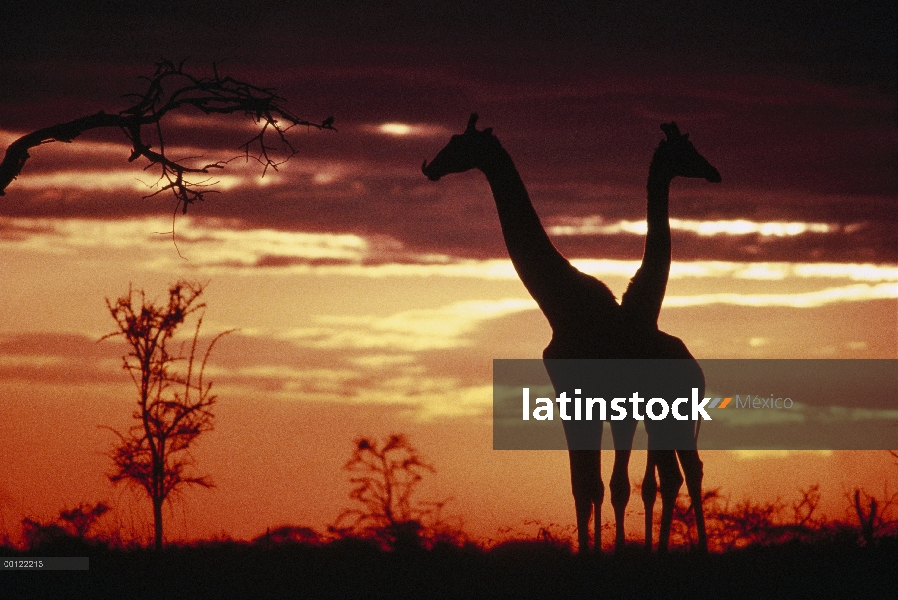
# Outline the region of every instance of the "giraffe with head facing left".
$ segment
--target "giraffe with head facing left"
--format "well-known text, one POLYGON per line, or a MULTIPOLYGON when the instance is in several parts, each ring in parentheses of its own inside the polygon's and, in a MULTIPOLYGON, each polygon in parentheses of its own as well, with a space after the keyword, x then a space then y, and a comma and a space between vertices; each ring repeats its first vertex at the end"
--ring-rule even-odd
MULTIPOLYGON (((567 382, 550 367, 554 359, 675 359, 681 367, 676 377, 704 394, 704 380, 700 366, 680 339, 659 330, 657 322, 669 275, 671 259, 671 239, 668 206, 670 184, 675 177, 703 178, 711 182, 721 182, 720 174, 697 150, 673 122, 661 126, 666 136, 655 151, 649 168, 646 241, 642 262, 619 303, 605 283, 576 269, 553 245, 543 227, 511 157, 489 129, 476 129, 477 115, 473 113, 464 132, 453 137, 431 162, 424 161, 422 172, 434 182, 448 174, 477 169, 485 175, 494 198, 506 247, 518 275, 552 327, 552 339, 542 354, 557 393, 565 389, 567 382)), ((692 421, 645 421, 650 442, 642 493, 646 514, 646 547, 652 548, 652 512, 658 489, 663 497, 659 552, 667 549, 674 504, 684 479, 694 508, 700 549, 707 548, 701 505, 702 464, 698 455, 692 421), (660 484, 654 479, 657 468, 660 484)), ((563 421, 566 434, 580 553, 590 549, 589 523, 595 510, 595 548, 600 549, 600 515, 605 489, 601 476, 600 450, 603 422, 563 421), (589 435, 591 446, 583 447, 578 441, 589 435)), ((609 421, 616 454, 609 487, 616 522, 615 547, 624 545, 624 516, 630 493, 628 466, 637 420, 609 421)))

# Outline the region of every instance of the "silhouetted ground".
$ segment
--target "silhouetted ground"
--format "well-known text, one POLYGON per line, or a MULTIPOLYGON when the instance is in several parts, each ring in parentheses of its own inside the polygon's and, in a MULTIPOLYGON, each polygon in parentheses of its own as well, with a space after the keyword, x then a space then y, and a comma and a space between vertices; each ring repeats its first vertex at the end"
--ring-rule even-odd
MULTIPOLYGON (((158 554, 149 550, 112 550, 70 543, 69 547, 45 548, 27 554, 34 556, 90 556, 90 571, 0 572, 0 598, 126 598, 130 599, 233 598, 545 598, 568 597, 630 598, 895 598, 898 593, 898 539, 886 539, 872 547, 862 548, 850 543, 794 544, 772 547, 758 547, 704 556, 677 552, 661 557, 630 549, 618 554, 583 559, 551 545, 533 542, 509 542, 486 552, 476 547, 439 546, 428 551, 385 552, 362 541, 346 540, 323 546, 287 544, 270 548, 227 542, 184 547, 171 547, 158 554)), ((0 548, 0 556, 24 555, 0 548)))

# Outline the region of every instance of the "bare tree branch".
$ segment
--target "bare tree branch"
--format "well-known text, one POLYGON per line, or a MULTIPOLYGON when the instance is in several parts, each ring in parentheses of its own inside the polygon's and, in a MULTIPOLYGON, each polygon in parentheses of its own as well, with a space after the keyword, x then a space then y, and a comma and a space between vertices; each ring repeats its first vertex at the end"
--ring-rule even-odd
POLYGON ((187 108, 198 110, 207 115, 230 114, 243 114, 252 118, 259 127, 259 132, 240 146, 244 156, 258 161, 263 167, 263 176, 270 168, 275 170, 297 152, 287 137, 287 132, 297 126, 335 131, 332 116, 317 124, 297 117, 284 106, 285 101, 270 88, 263 88, 220 74, 213 64, 213 76, 206 78, 197 77, 185 71, 183 65, 164 60, 156 64, 155 76, 142 78, 149 84, 145 93, 125 96, 137 100, 133 106, 114 114, 101 112, 43 128, 23 136, 10 144, 0 165, 0 197, 19 174, 30 157, 29 149, 51 142, 70 143, 86 131, 110 127, 120 129, 132 145, 129 163, 143 157, 148 163, 145 169, 157 169, 164 184, 155 192, 144 197, 149 198, 167 190, 171 191, 185 214, 189 205, 204 198, 214 183, 211 178, 201 177, 223 169, 229 160, 212 162, 201 166, 189 166, 184 158, 176 159, 166 153, 162 123, 164 118, 171 113, 187 108), (147 127, 154 131, 159 144, 158 151, 148 143, 147 127))

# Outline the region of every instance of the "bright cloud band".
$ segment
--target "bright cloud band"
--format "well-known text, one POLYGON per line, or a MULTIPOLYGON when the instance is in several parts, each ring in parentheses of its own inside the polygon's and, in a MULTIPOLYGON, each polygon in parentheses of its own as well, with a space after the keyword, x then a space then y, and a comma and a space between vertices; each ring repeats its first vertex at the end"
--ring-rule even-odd
MULTIPOLYGON (((733 220, 703 221, 671 218, 669 222, 672 230, 692 232, 700 236, 731 235, 744 235, 755 234, 763 236, 785 237, 801 235, 807 233, 830 233, 840 231, 840 225, 815 222, 755 222, 743 219, 733 220)), ((641 235, 645 235, 647 231, 646 220, 636 221, 623 220, 616 222, 606 222, 602 217, 593 216, 576 219, 563 219, 564 224, 551 225, 547 229, 550 234, 561 236, 592 235, 610 235, 622 233, 641 235)))

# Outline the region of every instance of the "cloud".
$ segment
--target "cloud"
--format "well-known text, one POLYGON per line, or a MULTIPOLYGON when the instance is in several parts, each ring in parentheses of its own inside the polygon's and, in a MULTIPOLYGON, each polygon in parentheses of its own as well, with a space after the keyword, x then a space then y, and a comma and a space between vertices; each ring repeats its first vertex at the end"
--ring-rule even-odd
POLYGON ((459 348, 474 343, 465 336, 472 333, 482 322, 537 308, 532 300, 510 298, 501 300, 477 300, 460 302, 432 309, 419 309, 403 311, 384 317, 368 315, 342 316, 315 316, 316 326, 290 330, 283 335, 296 343, 314 348, 334 349, 338 348, 355 349, 390 349, 402 352, 416 352, 439 349, 459 348))
MULTIPOLYGON (((771 236, 780 237, 798 236, 807 233, 828 233, 839 230, 839 226, 825 223, 781 222, 755 222, 744 219, 732 220, 705 221, 671 218, 669 222, 672 231, 687 231, 702 237, 721 235, 742 235, 755 234, 765 237, 771 236)), ((608 223, 599 215, 579 218, 555 219, 567 223, 546 226, 547 232, 551 235, 567 236, 578 235, 610 235, 625 233, 645 236, 647 232, 646 220, 636 221, 625 220, 608 223)))
POLYGON ((898 281, 898 265, 855 264, 845 263, 823 263, 815 264, 796 264, 791 266, 792 271, 796 276, 810 278, 816 277, 825 278, 846 278, 856 281, 898 281))
MULTIPOLYGON (((395 242, 408 254, 484 260, 506 257, 489 189, 478 173, 449 177, 437 184, 426 181, 418 169, 423 158, 432 158, 449 136, 462 130, 471 109, 480 111, 482 126, 491 126, 514 158, 540 214, 562 251, 571 257, 627 259, 640 257, 646 171, 661 133, 657 123, 676 118, 725 176, 720 186, 678 180, 672 192, 672 224, 678 258, 703 260, 883 263, 897 260, 893 203, 896 181, 892 94, 755 71, 729 73, 688 63, 669 73, 635 56, 591 62, 583 59, 582 49, 519 48, 507 55, 496 50, 473 60, 468 48, 439 43, 432 49, 394 40, 382 47, 335 44, 323 51, 233 67, 261 85, 275 87, 305 113, 336 116, 340 132, 293 131, 297 156, 262 178, 259 164, 237 160, 211 178, 220 193, 191 208, 190 214, 229 222, 234 229, 343 234, 395 242), (539 62, 521 57, 543 54, 539 62)), ((164 195, 144 203, 156 176, 126 162, 130 150, 120 132, 113 130, 67 143, 48 144, 36 150, 21 177, 11 184, 1 202, 6 216, 117 219, 171 214, 172 199, 164 195)), ((0 141, 8 142, 27 130, 22 123, 79 117, 82 102, 97 108, 128 91, 138 70, 88 61, 73 65, 61 62, 15 64, 15 83, 0 91, 0 141)), ((252 118, 220 119, 204 115, 176 114, 167 149, 184 156, 202 156, 204 162, 234 157, 253 128, 252 118)), ((280 266, 305 263, 282 250, 238 264, 280 266)), ((420 258, 379 256, 377 262, 420 263, 420 258)))
POLYGON ((399 137, 419 137, 423 138, 444 137, 450 136, 453 132, 447 128, 439 125, 421 123, 417 124, 397 122, 387 122, 375 125, 368 124, 360 127, 362 131, 379 135, 399 137))
POLYGON ((51 384, 74 385, 92 385, 115 384, 131 385, 127 375, 122 373, 121 346, 115 343, 98 344, 97 340, 75 334, 49 333, 32 333, 26 334, 7 335, 0 337, 0 381, 8 383, 27 381, 29 385, 51 384))
MULTIPOLYGON (((429 64, 376 54, 369 57, 325 53, 318 61, 256 71, 255 76, 282 84, 285 93, 337 116, 340 132, 295 132, 296 156, 262 178, 259 164, 235 160, 209 180, 222 192, 191 208, 191 214, 237 221, 240 228, 327 232, 390 238, 416 254, 445 254, 481 259, 505 256, 489 191, 479 174, 456 176, 433 185, 420 175, 421 160, 433 156, 451 134, 462 131, 471 105, 482 106, 482 124, 492 127, 514 157, 540 215, 566 255, 591 258, 640 256, 645 189, 643 184, 661 120, 678 119, 725 176, 720 187, 677 180, 671 196, 676 249, 695 259, 762 260, 895 261, 893 198, 896 185, 891 97, 795 78, 686 70, 659 80, 656 73, 596 66, 555 69, 550 78, 539 76, 545 66, 522 64, 513 69, 481 68, 447 60, 429 64)), ((155 181, 154 172, 128 171, 129 148, 114 130, 100 139, 80 138, 73 144, 51 144, 36 150, 23 175, 11 185, 2 203, 8 215, 107 218, 166 213, 174 208, 169 197, 140 202, 155 181)), ((176 117, 169 150, 208 161, 236 157, 253 120, 216 120, 210 116, 186 114, 176 117)), ((4 141, 22 132, 0 117, 4 141)))
POLYGON ((766 307, 777 306, 796 308, 813 308, 835 303, 854 302, 885 299, 898 299, 898 284, 890 283, 882 283, 874 285, 860 284, 828 288, 811 292, 768 294, 717 293, 686 296, 665 296, 664 307, 671 308, 724 304, 736 306, 766 307))
POLYGON ((789 456, 798 454, 802 456, 813 455, 824 457, 831 456, 834 451, 830 450, 803 450, 799 451, 781 450, 735 450, 730 452, 739 460, 772 459, 785 458, 789 456))
MULTIPOLYGON (((473 279, 491 281, 518 281, 518 276, 509 259, 467 259, 444 254, 423 254, 407 248, 398 240, 385 236, 240 228, 240 223, 226 220, 183 218, 176 223, 176 238, 180 252, 189 259, 192 267, 208 274, 241 273, 276 277, 303 275, 325 277, 473 279)), ((706 292, 692 295, 669 294, 664 305, 675 307, 715 304, 808 307, 834 303, 896 298, 898 265, 869 263, 801 262, 742 262, 697 260, 672 262, 670 280, 701 281, 706 292), (753 281, 783 284, 769 290, 746 288, 741 282, 753 281)), ((0 249, 52 254, 75 254, 89 250, 119 250, 171 243, 170 223, 163 220, 119 220, 0 218, 0 249)), ((601 279, 629 279, 639 267, 639 261, 583 258, 571 261, 579 270, 601 279)), ((156 271, 168 272, 178 268, 182 260, 176 251, 151 254, 144 266, 156 271)), ((399 344, 410 343, 401 331, 389 328, 386 322, 371 323, 371 331, 392 332, 399 344)), ((451 310, 481 315, 481 307, 474 304, 451 310)), ((447 327, 456 322, 450 310, 444 308, 447 327)), ((377 335, 364 342, 359 337, 355 343, 381 344, 377 335)), ((412 323, 419 315, 409 314, 402 317, 412 323)))
POLYGON ((230 374, 216 373, 216 390, 221 394, 291 402, 299 402, 399 405, 405 407, 404 413, 422 422, 445 417, 472 417, 489 416, 492 406, 492 383, 476 385, 465 384, 457 377, 430 375, 420 367, 409 367, 372 377, 366 370, 326 369, 288 369, 281 367, 270 366, 261 368, 244 368, 230 374))
POLYGON ((352 403, 399 405, 410 417, 420 420, 448 417, 489 415, 492 399, 489 370, 470 373, 464 368, 445 368, 445 362, 471 361, 464 336, 472 334, 487 320, 514 314, 516 301, 463 303, 443 307, 430 311, 403 311, 379 319, 360 317, 353 318, 321 317, 317 331, 297 330, 283 332, 241 331, 231 336, 214 353, 205 373, 221 397, 240 397, 283 402, 352 403), (454 326, 439 322, 454 319, 454 326), (406 323, 405 315, 410 315, 413 323, 406 323))
MULTIPOLYGON (((153 193, 167 183, 150 174, 139 171, 108 169, 100 171, 58 171, 42 174, 34 174, 23 178, 14 185, 20 189, 46 191, 57 189, 71 191, 107 191, 127 190, 139 192, 144 195, 153 193)), ((228 190, 243 185, 259 185, 251 178, 217 174, 211 175, 198 174, 191 179, 197 184, 212 185, 221 190, 228 190)))

